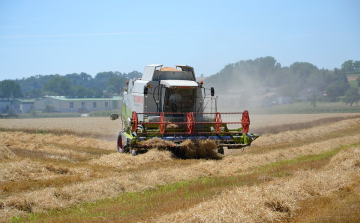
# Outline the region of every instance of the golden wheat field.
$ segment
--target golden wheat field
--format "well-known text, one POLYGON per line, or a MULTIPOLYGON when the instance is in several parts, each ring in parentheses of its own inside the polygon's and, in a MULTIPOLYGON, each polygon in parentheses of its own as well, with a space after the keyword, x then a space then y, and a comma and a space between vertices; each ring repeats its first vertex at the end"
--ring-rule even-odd
MULTIPOLYGON (((82 118, 12 119, 0 120, 0 222, 200 222, 360 222, 360 114, 318 114, 316 115, 287 115, 251 116, 251 129, 263 133, 251 146, 234 154, 228 151, 225 156, 215 158, 211 155, 201 159, 181 159, 174 156, 170 151, 153 149, 146 153, 136 156, 116 153, 116 139, 120 126, 120 121, 112 121, 108 118, 82 118)), ((216 146, 212 141, 203 141, 199 146, 203 153, 213 150, 216 146)), ((191 142, 185 142, 184 146, 191 157, 194 146, 191 142)), ((165 143, 159 140, 150 143, 158 144, 165 143)))

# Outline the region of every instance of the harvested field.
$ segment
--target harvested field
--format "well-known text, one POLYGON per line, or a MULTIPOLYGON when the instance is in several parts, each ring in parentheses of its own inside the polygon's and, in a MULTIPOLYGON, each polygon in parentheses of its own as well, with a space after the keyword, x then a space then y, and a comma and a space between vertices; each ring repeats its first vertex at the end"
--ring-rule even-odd
POLYGON ((228 191, 225 191, 219 196, 206 202, 203 202, 191 208, 154 219, 151 221, 158 222, 185 222, 189 221, 198 222, 269 222, 278 221, 282 219, 292 219, 294 214, 299 208, 297 202, 315 197, 325 197, 337 192, 358 179, 360 176, 360 168, 359 164, 360 156, 360 146, 342 151, 337 155, 321 170, 311 170, 296 172, 293 177, 274 180, 258 186, 250 186, 238 187, 228 191))
POLYGON ((82 136, 93 137, 101 138, 102 137, 113 140, 116 140, 117 135, 121 126, 121 120, 112 121, 107 117, 83 117, 81 118, 55 118, 33 119, 5 119, 1 120, 0 124, 0 128, 8 130, 22 131, 33 132, 50 132, 56 134, 70 134, 82 136))
MULTIPOLYGON (((0 129, 15 131, 37 132, 44 133, 49 132, 55 134, 69 134, 81 136, 101 138, 109 140, 116 140, 117 135, 121 127, 121 120, 112 121, 107 117, 83 117, 81 118, 55 118, 33 119, 2 119, 0 122, 0 129)), ((322 119, 341 118, 346 118, 358 116, 360 114, 352 113, 317 114, 293 114, 271 115, 250 115, 251 120, 250 131, 257 132, 268 127, 285 125, 286 124, 290 124, 307 123, 322 119)), ((234 120, 234 118, 224 116, 223 121, 234 120)))
MULTIPOLYGON (((341 210, 340 219, 349 219, 353 222, 359 219, 350 217, 357 213, 360 217, 360 198, 357 194, 360 190, 360 118, 352 118, 347 115, 334 114, 317 126, 303 126, 299 129, 289 130, 275 134, 267 133, 261 136, 253 145, 237 155, 228 155, 220 159, 212 154, 214 144, 206 141, 197 143, 185 142, 187 150, 182 152, 195 159, 178 159, 172 152, 153 149, 146 153, 134 157, 129 154, 120 154, 116 152, 116 141, 101 140, 107 134, 111 135, 109 128, 99 126, 102 131, 94 130, 91 134, 97 135, 97 139, 88 137, 88 129, 80 130, 76 135, 69 135, 70 131, 78 131, 75 127, 63 125, 64 134, 51 132, 53 128, 60 129, 54 124, 45 128, 48 134, 33 134, 30 130, 38 130, 33 125, 12 127, 1 121, 0 125, 2 129, 18 130, 13 132, 5 131, 0 132, 0 222, 19 221, 78 222, 101 222, 105 221, 120 222, 252 222, 276 221, 299 222, 303 216, 315 222, 337 212, 330 209, 331 200, 343 196, 342 203, 351 203, 352 207, 347 210, 341 210), (194 146, 204 149, 201 153, 194 153, 194 146), (309 208, 313 202, 318 204, 318 208, 309 208), (88 206, 87 202, 95 202, 88 206)), ((288 123, 309 123, 324 118, 324 115, 296 120, 289 118, 288 123)), ((285 125, 283 116, 270 116, 275 123, 266 125, 270 127, 277 126, 281 122, 273 120, 277 117, 285 125)), ((162 140, 152 140, 153 145, 163 145, 162 140)), ((100 125, 102 118, 86 118, 82 120, 98 120, 100 125)), ((111 125, 118 122, 108 120, 103 126, 111 125)), ((256 118, 251 116, 254 125, 256 118)), ((34 119, 44 121, 49 119, 34 119)))

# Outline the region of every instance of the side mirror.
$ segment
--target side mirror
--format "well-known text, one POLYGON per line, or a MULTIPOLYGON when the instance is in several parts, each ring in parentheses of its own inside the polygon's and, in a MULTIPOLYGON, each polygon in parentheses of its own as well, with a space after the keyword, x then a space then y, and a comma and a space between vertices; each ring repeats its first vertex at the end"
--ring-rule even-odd
POLYGON ((148 87, 146 85, 144 88, 144 95, 148 94, 148 87))
POLYGON ((214 87, 211 87, 211 96, 214 96, 215 95, 214 91, 214 87))

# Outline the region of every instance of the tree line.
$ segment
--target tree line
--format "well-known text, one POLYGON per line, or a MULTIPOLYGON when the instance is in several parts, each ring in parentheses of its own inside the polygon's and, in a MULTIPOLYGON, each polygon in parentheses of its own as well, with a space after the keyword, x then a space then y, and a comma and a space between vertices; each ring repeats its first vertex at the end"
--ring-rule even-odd
MULTIPOLYGON (((281 95, 297 98, 297 93, 304 88, 316 87, 321 91, 326 93, 328 99, 334 101, 337 97, 345 95, 350 88, 347 77, 348 73, 360 73, 360 61, 349 60, 344 62, 340 68, 328 69, 320 69, 308 62, 296 62, 287 67, 282 67, 273 56, 257 58, 253 60, 244 60, 226 65, 222 70, 206 79, 205 86, 210 87, 215 87, 217 90, 217 94, 233 94, 240 89, 242 94, 246 100, 257 93, 256 89, 263 87, 276 87, 281 95)), ((28 98, 38 98, 46 95, 79 97, 90 96, 100 97, 115 94, 125 86, 127 79, 140 78, 142 74, 136 71, 125 73, 109 71, 97 73, 94 78, 85 72, 68 74, 62 76, 57 74, 53 75, 37 75, 27 78, 12 80, 5 80, 0 82, 0 98, 14 97, 19 98, 23 97, 28 98)), ((360 76, 358 79, 358 86, 360 86, 360 76)))
MULTIPOLYGON (((278 88, 278 93, 284 96, 290 96, 297 99, 298 92, 305 88, 311 88, 315 87, 326 94, 329 101, 335 101, 337 97, 345 95, 345 93, 350 87, 347 77, 347 74, 351 72, 360 72, 360 61, 349 60, 344 62, 340 68, 335 68, 332 70, 322 68, 320 69, 311 63, 305 62, 296 62, 287 67, 283 67, 278 63, 274 57, 269 56, 253 59, 255 60, 244 60, 226 65, 221 71, 207 78, 205 82, 206 86, 215 86, 219 94, 230 94, 238 89, 241 89, 241 94, 245 96, 245 99, 257 93, 256 90, 262 87, 274 88, 278 88)), ((360 76, 357 83, 360 87, 360 76)))
POLYGON ((56 96, 85 97, 85 96, 89 97, 96 96, 94 97, 109 96, 115 94, 124 87, 128 79, 137 78, 141 77, 141 73, 136 71, 125 73, 109 71, 110 72, 98 72, 94 78, 85 72, 68 74, 62 76, 58 74, 52 75, 37 75, 27 78, 12 80, 5 80, 0 82, 0 98, 6 98, 10 97, 21 98, 39 98, 47 95, 56 96))

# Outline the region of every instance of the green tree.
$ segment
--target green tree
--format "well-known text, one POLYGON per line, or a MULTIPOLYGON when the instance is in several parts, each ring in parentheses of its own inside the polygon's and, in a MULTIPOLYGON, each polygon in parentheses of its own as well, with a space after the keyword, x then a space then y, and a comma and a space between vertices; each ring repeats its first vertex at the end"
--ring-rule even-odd
POLYGON ((111 93, 116 93, 120 90, 125 86, 126 80, 123 76, 116 76, 114 77, 110 77, 107 82, 106 84, 106 88, 107 92, 113 94, 111 93))
POLYGON ((43 96, 43 93, 41 89, 33 89, 25 93, 26 97, 33 98, 39 98, 43 96))
POLYGON ((76 73, 70 74, 65 75, 66 78, 70 80, 73 86, 82 85, 80 86, 89 87, 87 88, 91 87, 92 76, 86 73, 82 72, 79 74, 76 73))
POLYGON ((0 97, 7 98, 11 97, 11 96, 16 98, 23 97, 20 87, 20 85, 13 80, 4 80, 0 82, 0 97))
POLYGON ((359 89, 354 87, 351 87, 346 91, 344 101, 346 105, 349 104, 352 106, 354 102, 355 103, 358 104, 359 99, 360 101, 359 89))
POLYGON ((92 91, 92 96, 99 97, 101 97, 103 95, 103 91, 102 88, 98 87, 94 87, 90 90, 92 91))
POLYGON ((8 117, 13 117, 17 118, 18 116, 18 114, 12 109, 8 109, 7 111, 8 117))
POLYGON ((325 90, 325 92, 328 98, 332 101, 336 101, 336 97, 340 96, 338 92, 338 90, 336 84, 333 83, 329 85, 325 90))
MULTIPOLYGON (((136 78, 140 78, 142 77, 142 73, 137 71, 133 71, 131 72, 127 73, 129 74, 125 74, 124 72, 123 77, 131 79, 136 78)), ((116 73, 121 74, 120 72, 116 72, 116 73)))
POLYGON ((103 72, 97 73, 94 79, 94 87, 99 87, 103 89, 101 90, 105 90, 106 89, 106 85, 109 79, 109 78, 118 76, 122 74, 119 72, 114 72, 110 71, 108 72, 103 72))
POLYGON ((74 97, 77 96, 81 98, 85 97, 86 96, 91 97, 93 94, 92 90, 83 86, 79 85, 75 86, 71 86, 69 93, 69 97, 70 96, 74 97))
POLYGON ((316 92, 314 90, 311 95, 312 96, 309 96, 308 100, 310 101, 310 105, 313 105, 311 106, 316 107, 316 101, 318 100, 318 96, 316 92))
POLYGON ((336 99, 336 97, 343 96, 348 88, 349 88, 349 84, 339 80, 340 81, 338 81, 331 83, 325 90, 326 95, 327 93, 327 97, 331 99, 331 101, 335 101, 336 99))
POLYGON ((341 66, 341 70, 342 69, 346 72, 350 72, 354 71, 354 67, 353 60, 349 60, 345 61, 341 66))
POLYGON ((360 71, 360 61, 354 61, 353 64, 354 68, 356 71, 360 71))
POLYGON ((50 105, 46 105, 45 110, 44 108, 43 113, 50 113, 55 112, 55 107, 50 105))
POLYGON ((67 78, 59 75, 56 75, 48 81, 43 87, 43 91, 46 92, 51 93, 55 93, 55 95, 61 96, 65 96, 69 94, 70 93, 71 83, 67 78))

